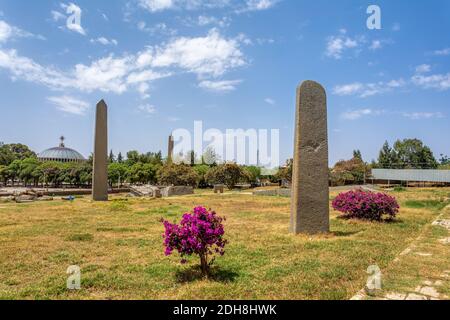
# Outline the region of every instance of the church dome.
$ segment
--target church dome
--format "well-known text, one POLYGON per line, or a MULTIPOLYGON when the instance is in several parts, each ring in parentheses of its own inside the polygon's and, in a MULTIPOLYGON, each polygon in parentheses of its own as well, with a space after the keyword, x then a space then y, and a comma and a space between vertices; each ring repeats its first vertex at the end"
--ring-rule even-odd
POLYGON ((38 155, 38 159, 42 161, 48 161, 69 162, 83 162, 87 160, 78 152, 72 149, 65 147, 64 142, 65 138, 61 136, 61 142, 59 147, 51 148, 46 150, 42 152, 38 155))

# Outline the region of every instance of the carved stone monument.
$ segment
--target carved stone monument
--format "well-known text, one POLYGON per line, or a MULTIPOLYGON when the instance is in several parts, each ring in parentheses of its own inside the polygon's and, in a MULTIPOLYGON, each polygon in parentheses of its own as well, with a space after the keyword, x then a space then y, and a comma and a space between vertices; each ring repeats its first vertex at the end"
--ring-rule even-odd
POLYGON ((293 172, 290 231, 295 234, 317 234, 329 232, 329 188, 328 155, 327 112, 327 105, 326 92, 321 85, 313 81, 305 81, 298 87, 297 92, 295 132, 295 142, 293 172))

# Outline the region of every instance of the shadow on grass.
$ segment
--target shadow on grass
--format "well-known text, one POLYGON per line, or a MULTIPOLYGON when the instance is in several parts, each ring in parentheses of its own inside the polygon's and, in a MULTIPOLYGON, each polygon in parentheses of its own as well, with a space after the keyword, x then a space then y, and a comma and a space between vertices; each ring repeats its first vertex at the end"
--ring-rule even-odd
MULTIPOLYGON (((176 271, 176 281, 179 283, 187 283, 196 281, 206 279, 202 274, 199 266, 194 266, 187 269, 176 271)), ((234 282, 238 275, 237 273, 229 269, 225 269, 218 267, 212 267, 209 275, 207 279, 211 281, 227 283, 230 282, 234 282)))
POLYGON ((362 231, 334 231, 330 234, 336 237, 349 237, 356 234, 360 233, 362 231))

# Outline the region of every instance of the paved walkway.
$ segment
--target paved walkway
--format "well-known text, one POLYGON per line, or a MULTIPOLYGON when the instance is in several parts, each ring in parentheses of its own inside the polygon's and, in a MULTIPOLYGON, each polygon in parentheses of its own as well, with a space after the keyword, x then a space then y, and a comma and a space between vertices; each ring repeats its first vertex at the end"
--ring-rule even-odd
MULTIPOLYGON (((448 205, 431 225, 426 226, 420 236, 393 261, 393 263, 405 262, 402 260, 410 259, 414 263, 419 256, 419 260, 430 259, 437 259, 445 261, 450 261, 450 250, 446 250, 441 247, 450 245, 450 237, 437 237, 432 235, 432 227, 443 228, 447 230, 447 235, 450 235, 450 205, 448 205), (437 251, 443 257, 432 257, 437 251)), ((422 276, 421 282, 414 288, 400 292, 385 292, 381 291, 374 296, 367 295, 365 288, 359 291, 351 300, 367 300, 371 299, 380 300, 446 300, 450 298, 442 292, 442 288, 447 287, 450 280, 450 270, 442 270, 437 277, 429 278, 422 276)), ((450 267, 447 263, 447 268, 450 267)))

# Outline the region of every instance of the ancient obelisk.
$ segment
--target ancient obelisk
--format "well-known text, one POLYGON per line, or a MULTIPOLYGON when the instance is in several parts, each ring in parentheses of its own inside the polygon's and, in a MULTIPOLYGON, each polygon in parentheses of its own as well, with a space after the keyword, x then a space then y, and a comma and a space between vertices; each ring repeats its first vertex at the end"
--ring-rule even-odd
POLYGON ((167 162, 170 164, 174 163, 173 162, 173 158, 174 144, 174 138, 172 134, 169 136, 168 145, 168 155, 167 162))
POLYGON ((95 132, 93 166, 93 183, 92 196, 94 201, 108 201, 108 176, 107 172, 108 160, 108 141, 107 118, 107 106, 103 99, 96 106, 95 132))
POLYGON ((327 101, 325 89, 319 84, 313 81, 304 81, 297 90, 294 154, 292 186, 292 194, 290 231, 295 234, 317 234, 329 232, 329 188, 328 155, 327 112, 327 101))

